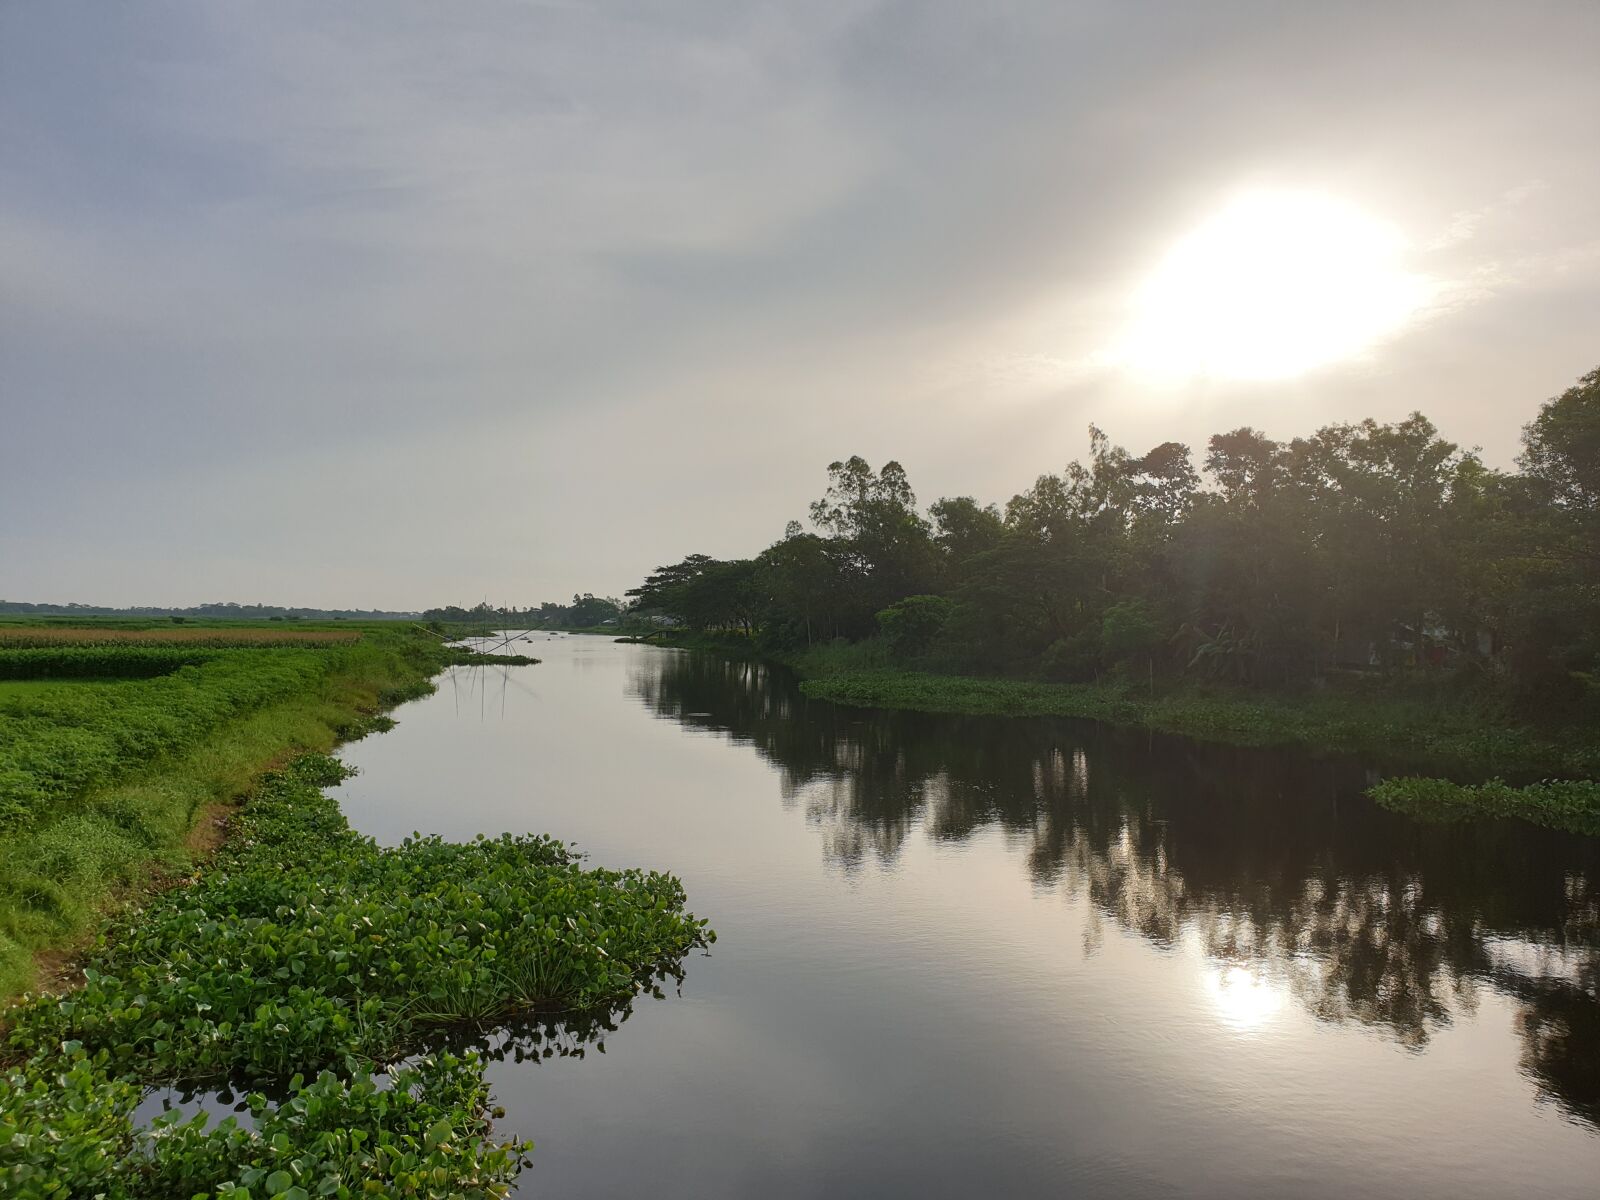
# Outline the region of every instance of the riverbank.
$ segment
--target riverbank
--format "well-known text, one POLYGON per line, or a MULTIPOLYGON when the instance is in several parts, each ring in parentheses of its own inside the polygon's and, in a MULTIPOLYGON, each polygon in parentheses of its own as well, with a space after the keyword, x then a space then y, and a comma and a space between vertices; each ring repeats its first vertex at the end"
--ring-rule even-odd
POLYGON ((1369 694, 1277 696, 1187 692, 1145 695, 1126 685, 1068 685, 936 675, 883 669, 825 674, 801 682, 805 695, 845 705, 973 715, 1073 717, 1246 746, 1294 745, 1317 751, 1361 753, 1403 769, 1404 774, 1378 784, 1368 793, 1385 806, 1430 821, 1512 817, 1572 832, 1600 835, 1600 785, 1585 780, 1600 774, 1600 738, 1582 729, 1542 729, 1511 722, 1501 714, 1466 702, 1369 694), (1564 777, 1517 786, 1498 778, 1500 773, 1564 777), (1436 775, 1475 776, 1474 783, 1436 775))
POLYGON ((86 621, 70 640, 51 630, 54 658, 42 657, 31 632, 0 626, 6 682, 0 682, 0 1001, 29 987, 50 986, 61 962, 99 926, 107 909, 187 873, 215 849, 231 808, 262 772, 298 753, 326 750, 383 724, 382 710, 433 689, 429 679, 450 661, 451 652, 426 632, 391 625, 288 632, 218 625, 149 631, 133 646, 86 621), (92 675, 80 671, 86 655, 97 656, 92 675))
POLYGON ((1470 771, 1475 769, 1581 774, 1600 771, 1600 740, 1583 737, 1579 731, 1548 731, 1506 722, 1484 709, 1465 704, 1367 694, 1264 696, 1216 691, 1140 694, 1140 689, 1123 685, 1073 685, 939 675, 893 670, 869 670, 807 677, 801 690, 809 696, 847 705, 975 715, 1076 717, 1247 746, 1296 745, 1315 750, 1364 752, 1399 761, 1470 771))
POLYGON ((1600 776, 1600 736, 1582 726, 1542 727, 1516 721, 1495 705, 1457 693, 1390 694, 1371 686, 1304 694, 1265 694, 1215 688, 1153 691, 1134 683, 1062 684, 917 672, 887 666, 882 647, 872 643, 821 646, 789 656, 760 655, 750 639, 724 634, 655 631, 617 639, 765 659, 795 670, 805 696, 849 706, 981 716, 1078 718, 1243 746, 1296 746, 1314 751, 1363 754, 1409 774, 1386 781, 1370 793, 1382 804, 1425 820, 1454 820, 1511 816, 1574 832, 1600 835, 1600 785, 1588 781, 1600 776), (1519 785, 1499 779, 1501 774, 1544 782, 1519 785))
POLYGON ((510 835, 458 845, 429 837, 386 849, 351 830, 336 802, 321 791, 349 774, 335 759, 310 754, 261 779, 213 868, 167 889, 112 923, 70 997, 34 997, 9 1011, 0 1080, 0 1192, 15 1196, 118 1195, 131 1199, 220 1194, 284 1197, 323 1195, 505 1196, 532 1144, 493 1137, 482 1052, 507 1049, 492 1031, 512 1024, 516 1052, 540 1053, 559 1019, 563 1037, 604 1034, 638 992, 680 972, 683 956, 715 938, 685 907, 679 881, 653 872, 587 870, 558 841, 510 835), (147 1125, 134 1119, 139 1098, 151 1087, 220 1088, 250 1093, 248 1122, 173 1113, 147 1125))
POLYGON ((1294 694, 1263 693, 1221 688, 1149 689, 1142 683, 1067 684, 913 671, 886 665, 881 649, 870 643, 817 647, 789 655, 762 654, 751 640, 734 635, 662 631, 617 638, 622 641, 761 658, 797 672, 805 695, 839 704, 937 713, 1013 717, 1048 716, 1079 718, 1245 746, 1295 745, 1314 750, 1365 753, 1470 773, 1479 770, 1600 776, 1600 736, 1578 728, 1542 728, 1515 721, 1489 704, 1446 694, 1387 694, 1375 687, 1294 694))

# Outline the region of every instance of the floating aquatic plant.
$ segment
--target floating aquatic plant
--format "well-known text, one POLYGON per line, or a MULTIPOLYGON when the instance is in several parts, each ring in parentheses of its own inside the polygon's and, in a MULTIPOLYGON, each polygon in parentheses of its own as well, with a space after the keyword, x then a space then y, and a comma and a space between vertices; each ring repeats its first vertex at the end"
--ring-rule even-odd
POLYGON ((655 872, 588 869, 557 840, 507 835, 458 844, 429 837, 386 848, 351 830, 333 800, 319 791, 345 776, 338 760, 311 754, 266 779, 238 818, 229 846, 207 873, 122 916, 105 934, 84 972, 84 986, 65 997, 30 997, 12 1010, 4 1054, 14 1064, 0 1089, 0 1193, 21 1196, 354 1196, 375 1181, 384 1195, 501 1196, 527 1151, 521 1143, 496 1144, 486 1133, 480 1061, 474 1054, 428 1056, 430 1035, 613 1008, 679 974, 684 955, 715 940, 703 921, 688 913, 679 881, 655 872), (259 1087, 253 1126, 173 1118, 145 1131, 132 1128, 130 1096, 142 1085, 259 1087), (42 1147, 52 1138, 65 1147, 60 1187, 41 1174, 42 1147), (373 1079, 407 1061, 383 1089, 373 1079))

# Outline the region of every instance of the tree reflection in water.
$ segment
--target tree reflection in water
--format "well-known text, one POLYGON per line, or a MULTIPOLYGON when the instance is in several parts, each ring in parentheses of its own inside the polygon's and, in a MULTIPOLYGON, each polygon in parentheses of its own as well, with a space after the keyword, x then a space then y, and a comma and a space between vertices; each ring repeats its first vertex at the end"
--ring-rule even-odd
POLYGON ((779 769, 784 803, 802 805, 830 860, 849 873, 869 860, 892 864, 913 832, 951 842, 994 827, 1022 845, 1033 881, 1084 896, 1100 916, 1165 947, 1194 936, 1221 971, 1284 979, 1294 999, 1322 1021, 1361 1023, 1417 1050, 1456 1016, 1472 1014, 1483 986, 1519 1001, 1524 1068, 1542 1092, 1574 1116, 1600 1127, 1600 842, 1508 822, 1431 826, 1380 809, 1361 796, 1370 774, 1355 760, 1217 746, 1064 720, 975 718, 847 709, 805 699, 784 672, 705 654, 653 654, 630 678, 630 688, 656 715, 748 742, 779 769))

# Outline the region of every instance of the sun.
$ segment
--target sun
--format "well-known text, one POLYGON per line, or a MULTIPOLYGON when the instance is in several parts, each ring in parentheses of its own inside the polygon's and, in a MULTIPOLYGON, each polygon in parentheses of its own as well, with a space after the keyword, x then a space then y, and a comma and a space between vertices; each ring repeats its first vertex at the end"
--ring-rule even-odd
POLYGON ((1159 376, 1252 379, 1286 379, 1360 354, 1413 319, 1431 295, 1430 282, 1402 265, 1408 243, 1398 228, 1343 200, 1318 192, 1254 191, 1237 196, 1173 247, 1135 294, 1135 315, 1116 357, 1138 371, 1159 376))

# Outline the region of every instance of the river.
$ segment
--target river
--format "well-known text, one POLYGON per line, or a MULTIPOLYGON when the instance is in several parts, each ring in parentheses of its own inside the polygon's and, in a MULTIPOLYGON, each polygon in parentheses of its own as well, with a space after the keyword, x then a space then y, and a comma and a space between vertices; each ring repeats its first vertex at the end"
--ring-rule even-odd
POLYGON ((1505 822, 1432 827, 1381 810, 1362 798, 1363 764, 1294 753, 1224 748, 1076 722, 886 714, 807 701, 783 672, 691 652, 536 633, 510 648, 542 658, 538 667, 454 668, 435 695, 397 710, 398 729, 345 748, 360 773, 338 791, 352 824, 388 844, 416 831, 460 839, 505 830, 549 833, 585 851, 596 865, 669 869, 720 938, 660 1000, 644 996, 602 1041, 531 1042, 489 1069, 505 1132, 536 1141, 521 1194, 569 1197, 1413 1197, 1595 1196, 1600 1188, 1600 842, 1505 822))

